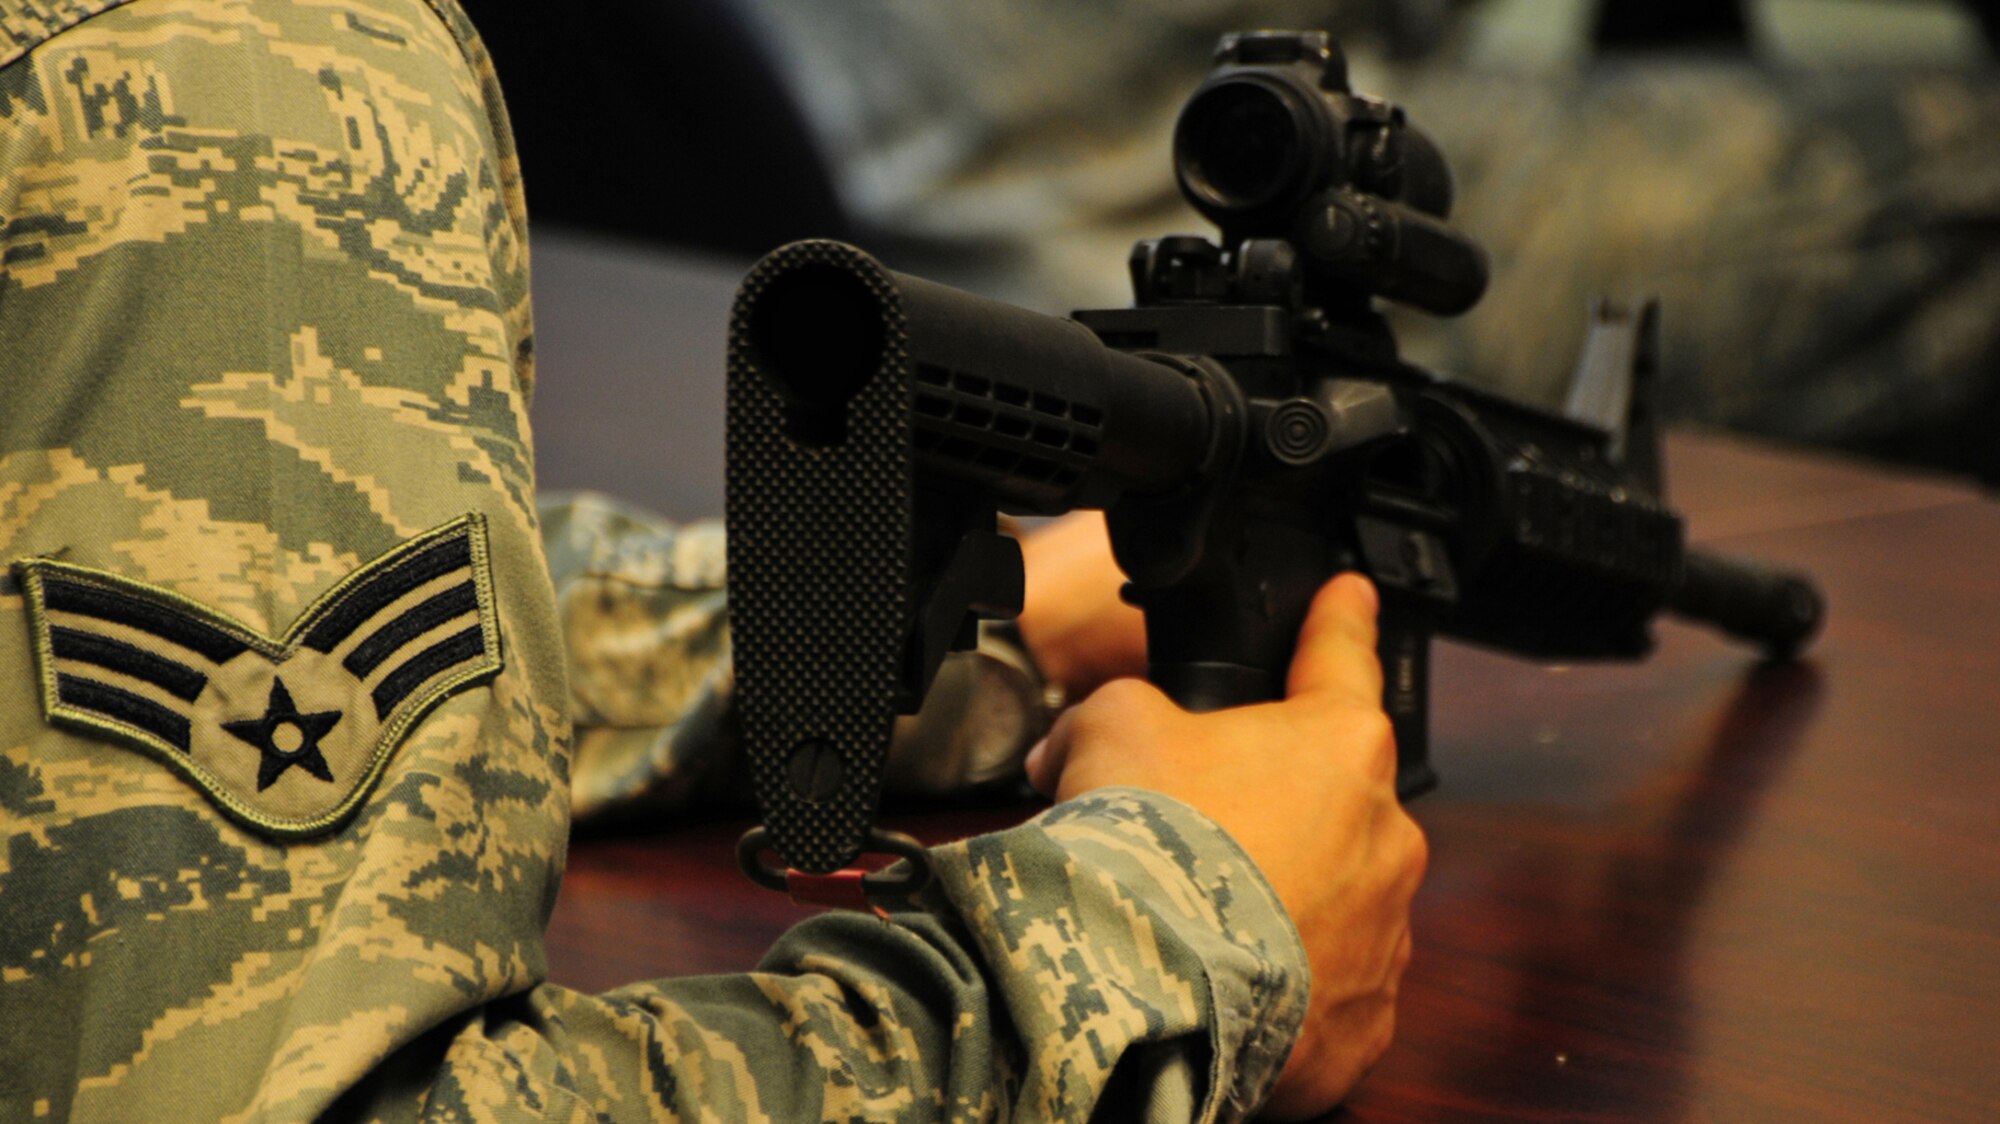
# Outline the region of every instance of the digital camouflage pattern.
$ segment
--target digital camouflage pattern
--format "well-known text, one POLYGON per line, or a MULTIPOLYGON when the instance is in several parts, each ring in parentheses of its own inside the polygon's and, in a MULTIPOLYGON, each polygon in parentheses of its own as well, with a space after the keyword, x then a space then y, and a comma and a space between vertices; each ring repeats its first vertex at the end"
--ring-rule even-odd
POLYGON ((733 688, 726 610, 724 538, 719 521, 671 525, 604 496, 546 497, 542 509, 544 547, 557 587, 557 606, 568 651, 574 739, 572 810, 579 820, 633 820, 702 806, 747 806, 749 782, 730 704, 733 688))
MULTIPOLYGON (((304 1120, 1085 1118, 1117 1072, 1118 1109, 1135 1118, 1242 1119, 1273 1081, 1303 1015, 1308 973, 1292 926, 1241 850, 1190 808, 1133 789, 1098 792, 1013 831, 937 849, 938 883, 894 924, 836 913, 794 929, 755 974, 647 982, 595 997, 547 984, 540 932, 554 901, 569 823, 571 715, 686 731, 691 754, 726 722, 728 687, 711 529, 686 528, 651 579, 662 598, 597 613, 639 625, 596 633, 577 558, 643 569, 652 547, 580 543, 551 521, 553 551, 569 585, 558 612, 534 504, 527 407, 533 372, 519 175, 489 66, 462 13, 446 0, 0 0, 0 561, 23 564, 0 587, 0 1120, 304 1120), (455 686, 393 743, 358 807, 300 839, 222 812, 199 785, 113 731, 50 721, 33 641, 44 634, 56 674, 99 675, 106 635, 164 661, 172 635, 44 602, 42 623, 97 637, 58 645, 34 625, 23 580, 67 579, 154 606, 256 638, 286 638, 329 592, 375 581, 374 561, 469 517, 485 526, 491 605, 441 622, 496 628, 501 667, 455 686), (687 662, 618 647, 636 635, 668 639, 687 662), (616 678, 659 674, 659 708, 616 678), (572 700, 564 642, 591 673, 572 700)), ((302 685, 355 672, 324 662, 295 682, 282 643, 262 652, 273 686, 235 717, 203 709, 204 684, 182 717, 223 727, 260 774, 235 778, 248 803, 361 767, 333 751, 308 760, 361 702, 325 700, 302 685)), ((380 609, 385 628, 459 580, 447 569, 380 609)), ((158 664, 126 659, 129 695, 157 687, 158 664)))

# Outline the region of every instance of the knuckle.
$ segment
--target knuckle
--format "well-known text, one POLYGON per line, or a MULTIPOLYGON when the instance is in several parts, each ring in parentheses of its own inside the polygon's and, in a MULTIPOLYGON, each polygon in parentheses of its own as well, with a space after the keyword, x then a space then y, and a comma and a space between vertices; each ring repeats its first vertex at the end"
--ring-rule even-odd
POLYGON ((1406 931, 1400 941, 1394 958, 1392 980, 1401 978, 1406 971, 1413 956, 1413 943, 1406 931))
POLYGON ((1139 679, 1117 679, 1104 684, 1075 709, 1073 735, 1079 737, 1100 738, 1141 729, 1156 720, 1165 699, 1156 688, 1139 679))
POLYGON ((1393 1042, 1396 1025, 1395 1007, 1392 1003, 1383 1005, 1382 1012, 1369 1033, 1366 1048, 1369 1066, 1376 1064, 1388 1051, 1393 1042))
POLYGON ((1406 865, 1413 876, 1413 880, 1420 881, 1428 868, 1430 853, 1430 849, 1427 836, 1414 819, 1404 812, 1401 817, 1404 826, 1406 861, 1406 865))
POLYGON ((1393 725, 1387 714, 1380 707, 1357 708, 1353 720, 1358 736, 1365 739, 1373 749, 1395 754, 1395 738, 1393 725))
POLYGON ((1349 719, 1351 734, 1359 750, 1362 760, 1372 774, 1386 773, 1393 776, 1397 765, 1397 748, 1393 726, 1386 713, 1378 708, 1357 709, 1349 719))
POLYGON ((1131 716, 1149 713, 1156 709, 1164 699, 1158 689, 1146 681, 1135 678, 1122 678, 1107 682, 1091 695, 1086 706, 1120 715, 1131 716))

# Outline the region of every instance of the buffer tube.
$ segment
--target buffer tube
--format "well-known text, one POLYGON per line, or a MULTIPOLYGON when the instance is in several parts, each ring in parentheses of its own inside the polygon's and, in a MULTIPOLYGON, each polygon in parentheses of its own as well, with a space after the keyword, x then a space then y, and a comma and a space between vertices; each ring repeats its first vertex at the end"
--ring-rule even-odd
POLYGON ((746 348, 757 370, 787 403, 787 432, 800 444, 833 448, 849 440, 849 401, 881 378, 900 385, 908 396, 910 447, 920 482, 968 485, 1003 510, 1032 515, 1111 506, 1121 495, 1169 490, 1201 473, 1216 441, 1209 396, 1195 372, 1110 348, 1084 326, 890 270, 858 248, 812 241, 779 248, 755 269, 761 285, 739 311, 734 346, 746 348))

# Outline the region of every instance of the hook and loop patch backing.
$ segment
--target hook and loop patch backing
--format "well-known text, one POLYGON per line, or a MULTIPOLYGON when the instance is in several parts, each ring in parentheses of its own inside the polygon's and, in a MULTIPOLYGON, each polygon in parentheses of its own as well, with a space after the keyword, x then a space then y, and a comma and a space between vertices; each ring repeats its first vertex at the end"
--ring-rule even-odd
POLYGON ((441 699, 493 675, 503 665, 484 518, 472 513, 410 539, 347 576, 314 602, 280 639, 271 638, 215 609, 148 583, 47 558, 25 559, 12 565, 26 595, 44 714, 54 724, 111 738, 165 763, 238 821, 283 839, 308 836, 334 829, 360 805, 413 724, 441 699))

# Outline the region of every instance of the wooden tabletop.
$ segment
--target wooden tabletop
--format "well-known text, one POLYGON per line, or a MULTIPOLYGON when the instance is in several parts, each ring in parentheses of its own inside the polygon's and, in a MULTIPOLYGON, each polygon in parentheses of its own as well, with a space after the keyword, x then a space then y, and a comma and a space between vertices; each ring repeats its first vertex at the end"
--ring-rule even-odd
MULTIPOLYGON (((1694 540, 1812 571, 1830 603, 1826 632, 1801 663, 1772 667, 1700 630, 1664 622, 1656 655, 1645 664, 1543 667, 1441 643, 1434 666, 1433 756, 1444 786, 1412 807, 1431 840, 1431 872, 1415 903, 1416 952, 1404 984, 1396 1044, 1339 1118, 1360 1121, 2000 1121, 2000 614, 2000 507, 1967 486, 1704 435, 1677 434, 1668 445, 1672 500, 1688 514, 1694 540)), ((548 935, 553 979, 593 990, 652 976, 743 970, 804 910, 741 880, 731 853, 743 823, 715 823, 653 837, 579 840, 548 935)), ((932 840, 992 828, 1022 810, 916 817, 900 825, 932 840)))

